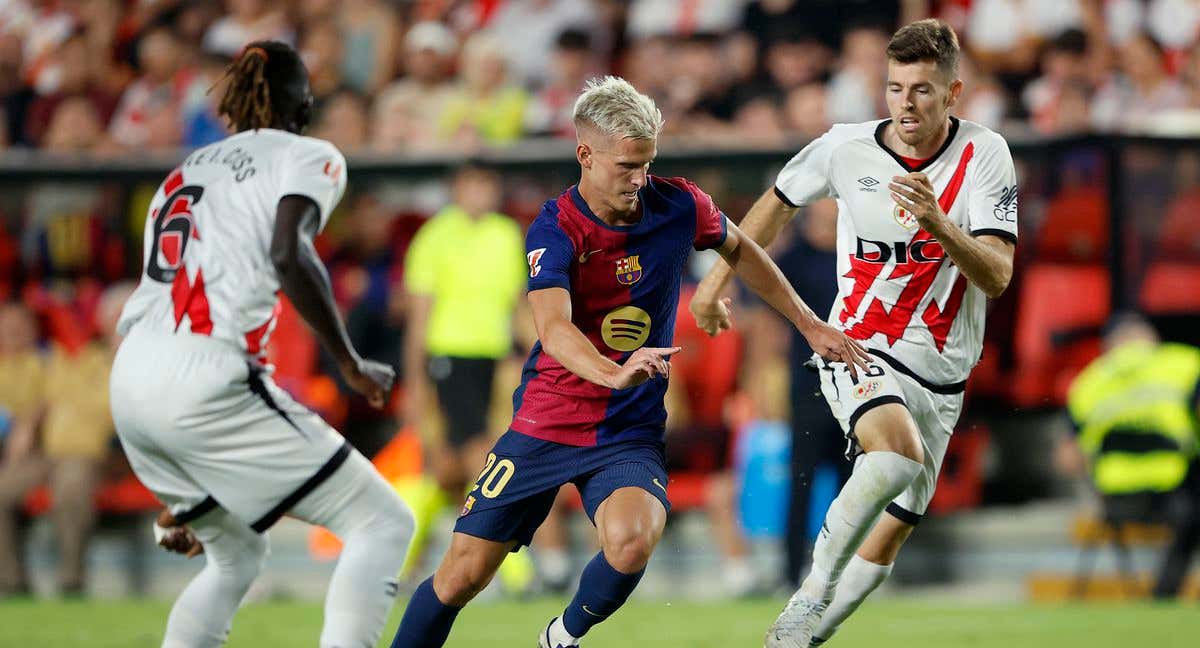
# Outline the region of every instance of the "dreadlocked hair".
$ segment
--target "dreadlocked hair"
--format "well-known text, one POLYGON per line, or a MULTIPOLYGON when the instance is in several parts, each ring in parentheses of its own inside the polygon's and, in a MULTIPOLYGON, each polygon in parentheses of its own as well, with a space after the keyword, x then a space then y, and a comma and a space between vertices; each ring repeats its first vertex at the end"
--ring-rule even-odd
POLYGON ((226 68, 224 78, 229 81, 218 110, 219 114, 227 117, 236 132, 247 130, 272 127, 276 121, 271 99, 270 86, 266 77, 268 58, 267 52, 262 47, 250 46, 226 68))

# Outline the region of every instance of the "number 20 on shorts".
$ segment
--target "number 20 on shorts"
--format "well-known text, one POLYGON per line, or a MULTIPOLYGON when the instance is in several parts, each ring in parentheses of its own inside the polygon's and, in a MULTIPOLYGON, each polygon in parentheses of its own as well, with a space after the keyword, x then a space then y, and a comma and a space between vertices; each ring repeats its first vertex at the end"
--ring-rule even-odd
POLYGON ((497 456, 493 453, 489 453, 485 465, 476 482, 475 488, 479 490, 483 496, 491 499, 500 495, 515 473, 515 465, 510 459, 501 459, 497 462, 497 456))

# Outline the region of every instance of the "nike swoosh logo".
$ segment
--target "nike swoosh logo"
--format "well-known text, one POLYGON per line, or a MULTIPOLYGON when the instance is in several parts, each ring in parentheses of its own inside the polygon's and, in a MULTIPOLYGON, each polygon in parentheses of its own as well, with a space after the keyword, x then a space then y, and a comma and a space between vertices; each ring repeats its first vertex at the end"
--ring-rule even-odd
POLYGON ((652 480, 653 484, 657 486, 665 492, 667 492, 667 491, 666 487, 661 484, 657 478, 653 478, 652 480))
POLYGON ((603 250, 598 249, 583 253, 579 257, 579 263, 581 264, 585 263, 594 254, 602 252, 603 250))
POLYGON ((590 615, 601 619, 606 618, 606 615, 602 615, 595 613, 588 609, 587 604, 582 606, 583 611, 590 615))

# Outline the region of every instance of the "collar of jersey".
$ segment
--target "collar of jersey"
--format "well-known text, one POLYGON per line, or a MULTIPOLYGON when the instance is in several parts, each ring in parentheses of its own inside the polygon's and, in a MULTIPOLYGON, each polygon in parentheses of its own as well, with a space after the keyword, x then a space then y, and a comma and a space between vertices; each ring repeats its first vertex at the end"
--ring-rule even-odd
POLYGON ((571 199, 577 209, 588 218, 600 226, 613 231, 624 232, 633 231, 647 221, 647 213, 644 207, 644 197, 645 187, 638 192, 639 206, 642 212, 642 218, 636 223, 628 225, 612 225, 607 223, 594 214, 582 196, 578 189, 578 185, 573 185, 569 191, 571 199))
POLYGON ((881 121, 875 131, 874 138, 877 144, 893 158, 908 172, 918 172, 933 164, 952 144, 959 129, 960 122, 958 118, 950 115, 951 126, 947 137, 940 148, 933 155, 917 166, 911 166, 899 155, 885 144, 883 140, 883 134, 887 125, 893 121, 889 118, 881 121))

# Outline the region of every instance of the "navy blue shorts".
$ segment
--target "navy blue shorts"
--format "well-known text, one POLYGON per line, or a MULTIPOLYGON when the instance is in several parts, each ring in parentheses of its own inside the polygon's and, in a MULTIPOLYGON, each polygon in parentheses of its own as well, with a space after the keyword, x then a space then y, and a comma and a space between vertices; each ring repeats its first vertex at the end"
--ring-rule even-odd
POLYGON ((513 551, 530 544, 534 534, 548 514, 562 485, 573 482, 580 492, 585 510, 592 521, 600 504, 616 490, 626 487, 638 487, 654 495, 670 511, 666 488, 668 481, 663 444, 643 441, 626 441, 605 445, 580 447, 546 441, 509 430, 496 442, 478 481, 465 500, 454 531, 497 542, 517 541, 513 551))

